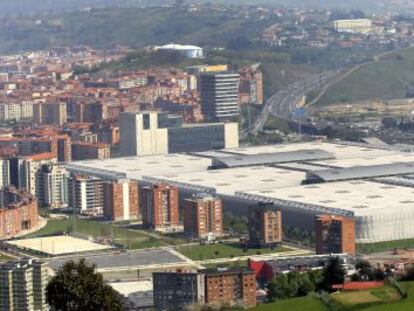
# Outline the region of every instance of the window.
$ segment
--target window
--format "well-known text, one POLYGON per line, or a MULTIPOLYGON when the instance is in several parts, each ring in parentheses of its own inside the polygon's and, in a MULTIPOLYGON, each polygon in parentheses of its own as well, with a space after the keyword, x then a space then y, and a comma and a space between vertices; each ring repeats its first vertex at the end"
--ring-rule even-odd
POLYGON ((143 117, 143 129, 145 130, 150 129, 150 115, 148 114, 144 114, 143 117))

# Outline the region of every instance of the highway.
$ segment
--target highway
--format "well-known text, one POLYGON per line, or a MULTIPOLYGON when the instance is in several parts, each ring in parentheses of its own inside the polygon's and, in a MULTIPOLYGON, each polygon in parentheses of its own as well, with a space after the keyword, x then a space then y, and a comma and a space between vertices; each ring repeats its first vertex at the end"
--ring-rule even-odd
POLYGON ((285 119, 289 119, 290 120, 295 119, 294 113, 299 107, 297 106, 299 101, 311 91, 315 89, 320 88, 340 74, 340 70, 333 70, 313 75, 303 80, 297 81, 291 84, 285 89, 279 91, 271 96, 265 103, 262 111, 258 118, 248 131, 247 129, 241 133, 241 137, 246 137, 249 133, 254 135, 262 130, 268 118, 269 114, 285 119))

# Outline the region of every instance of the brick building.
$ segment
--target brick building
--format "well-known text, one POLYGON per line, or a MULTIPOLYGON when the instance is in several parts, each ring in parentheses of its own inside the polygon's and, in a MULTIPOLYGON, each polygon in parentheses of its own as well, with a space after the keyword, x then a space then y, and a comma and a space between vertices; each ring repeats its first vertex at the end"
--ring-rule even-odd
POLYGON ((205 275, 205 303, 210 305, 229 304, 233 304, 241 302, 245 308, 248 308, 256 306, 256 282, 254 270, 246 268, 219 268, 217 269, 213 269, 201 270, 205 275))
POLYGON ((26 192, 20 191, 13 187, 7 187, 0 191, 0 238, 7 238, 37 227, 38 223, 38 206, 35 197, 26 192))
POLYGON ((253 246, 266 247, 271 247, 276 245, 282 242, 283 235, 282 228, 282 215, 280 210, 274 205, 270 203, 259 203, 251 207, 250 206, 249 223, 249 244, 253 246))
POLYGON ((233 305, 242 305, 242 307, 248 308, 256 306, 256 282, 254 270, 246 268, 219 268, 217 269, 207 269, 196 271, 184 271, 178 270, 175 272, 157 272, 153 273, 154 306, 156 310, 184 310, 187 305, 196 304, 218 306, 226 304, 233 305))
POLYGON ((126 180, 115 181, 107 182, 103 184, 103 208, 104 216, 112 221, 137 220, 140 214, 139 211, 139 196, 138 183, 134 181, 126 180))
POLYGON ((158 228, 171 228, 179 225, 179 213, 178 202, 179 196, 177 187, 160 184, 149 187, 141 188, 141 202, 144 226, 157 229, 158 228))
POLYGON ((192 237, 201 239, 206 238, 210 233, 215 237, 219 237, 223 235, 222 208, 222 200, 211 196, 211 195, 200 194, 200 195, 184 200, 184 211, 183 213, 184 229, 185 234, 192 237))
POLYGON ((356 254, 355 234, 355 221, 352 219, 340 216, 326 215, 316 216, 315 224, 316 246, 316 254, 343 253, 347 253, 352 255, 356 254))
POLYGON ((76 161, 77 160, 97 159, 102 160, 110 158, 110 146, 106 144, 100 143, 75 142, 72 142, 72 159, 76 161))
POLYGON ((154 305, 155 309, 160 311, 167 310, 184 310, 187 305, 196 304, 205 304, 205 284, 204 275, 196 271, 184 271, 178 270, 175 272, 157 272, 153 273, 153 289, 154 305))

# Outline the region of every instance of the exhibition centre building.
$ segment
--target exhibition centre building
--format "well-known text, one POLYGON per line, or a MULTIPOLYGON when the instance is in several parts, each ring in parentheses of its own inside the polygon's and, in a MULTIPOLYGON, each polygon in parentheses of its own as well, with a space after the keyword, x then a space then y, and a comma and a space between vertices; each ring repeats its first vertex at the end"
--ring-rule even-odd
POLYGON ((240 214, 246 213, 248 206, 257 201, 274 202, 282 211, 285 224, 313 231, 315 215, 324 214, 341 215, 354 218, 356 222, 356 237, 358 243, 369 243, 414 238, 414 157, 412 153, 394 150, 390 147, 353 144, 337 141, 333 143, 316 142, 282 145, 266 145, 187 154, 176 154, 115 158, 103 161, 94 160, 90 161, 71 162, 66 165, 70 172, 88 174, 107 180, 126 178, 136 180, 143 185, 162 183, 178 186, 182 199, 198 192, 220 195, 224 202, 224 210, 236 211, 240 214))

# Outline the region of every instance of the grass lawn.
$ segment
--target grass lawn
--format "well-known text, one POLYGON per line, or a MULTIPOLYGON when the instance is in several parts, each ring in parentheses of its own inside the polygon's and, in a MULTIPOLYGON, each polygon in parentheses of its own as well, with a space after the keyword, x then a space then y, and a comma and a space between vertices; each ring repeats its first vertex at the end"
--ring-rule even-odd
POLYGON ((394 303, 390 303, 381 305, 374 306, 367 308, 364 309, 364 311, 410 311, 414 310, 414 282, 404 282, 400 283, 400 285, 405 288, 408 294, 407 298, 394 303))
POLYGON ((70 231, 90 236, 110 239, 112 230, 114 242, 129 247, 127 248, 134 249, 156 247, 168 245, 180 244, 184 242, 177 238, 171 238, 167 236, 159 235, 152 233, 149 236, 145 231, 141 230, 129 229, 121 227, 119 225, 83 219, 77 219, 75 224, 71 218, 69 219, 57 220, 53 219, 48 221, 47 225, 43 228, 27 236, 30 237, 59 234, 70 231))
POLYGON ((364 307, 386 303, 390 303, 401 300, 401 296, 396 289, 390 286, 386 286, 377 289, 358 291, 348 292, 344 292, 337 294, 332 294, 331 296, 334 301, 340 306, 345 309, 360 309, 364 307))
POLYGON ((414 239, 409 239, 407 240, 402 240, 383 242, 367 244, 358 244, 357 247, 357 252, 362 253, 368 253, 366 254, 373 253, 387 251, 395 249, 414 248, 414 239))
POLYGON ((414 83, 414 49, 407 49, 401 52, 397 52, 383 59, 378 62, 372 63, 362 67, 354 72, 342 81, 330 88, 326 94, 318 101, 317 105, 324 105, 334 103, 368 99, 375 99, 379 98, 385 100, 399 98, 405 98, 406 93, 409 86, 414 83))
POLYGON ((240 243, 215 243, 217 244, 201 245, 196 245, 177 247, 179 252, 193 260, 203 260, 219 258, 227 258, 243 256, 264 254, 269 253, 285 252, 290 250, 289 248, 281 247, 274 248, 273 250, 268 248, 264 249, 248 249, 245 253, 240 243))
POLYGON ((251 311, 303 311, 328 311, 329 309, 319 300, 315 298, 311 297, 299 297, 301 298, 296 298, 285 300, 278 301, 274 303, 264 304, 260 305, 255 308, 249 309, 251 311))

